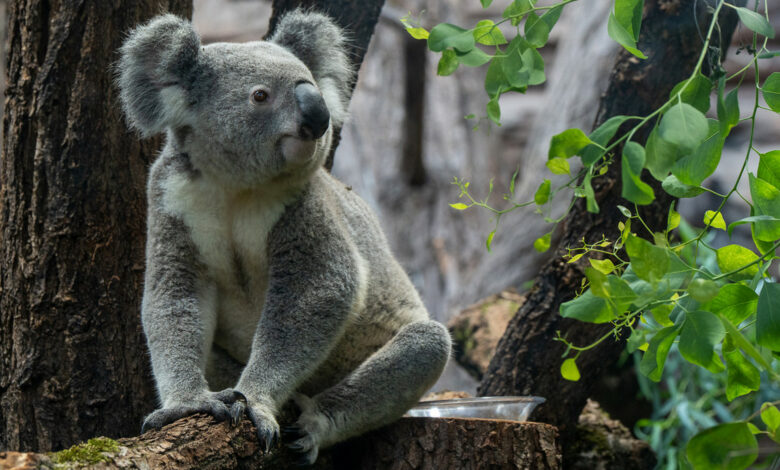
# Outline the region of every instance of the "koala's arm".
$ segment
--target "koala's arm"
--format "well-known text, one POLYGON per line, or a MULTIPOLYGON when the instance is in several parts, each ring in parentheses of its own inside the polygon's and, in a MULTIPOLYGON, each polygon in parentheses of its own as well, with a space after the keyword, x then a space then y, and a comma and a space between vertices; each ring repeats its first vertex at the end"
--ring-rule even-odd
POLYGON ((281 404, 285 402, 296 388, 324 360, 343 334, 348 318, 359 299, 364 277, 358 256, 339 221, 330 215, 326 198, 309 194, 288 208, 269 236, 269 282, 264 309, 254 338, 251 355, 236 388, 247 396, 251 404, 273 415, 281 404))
POLYGON ((202 399, 209 389, 203 371, 206 344, 210 341, 205 337, 213 332, 213 317, 204 303, 207 297, 208 288, 202 275, 203 270, 199 263, 195 246, 183 221, 165 211, 162 202, 162 187, 165 172, 158 163, 150 175, 145 282, 142 311, 142 321, 151 355, 152 366, 163 408, 187 405, 202 399))

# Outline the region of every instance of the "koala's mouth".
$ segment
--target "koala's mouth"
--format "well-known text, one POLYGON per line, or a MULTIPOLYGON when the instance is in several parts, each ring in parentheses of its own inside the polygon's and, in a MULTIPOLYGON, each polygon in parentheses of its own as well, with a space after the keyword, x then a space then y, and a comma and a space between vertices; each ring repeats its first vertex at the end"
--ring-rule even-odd
POLYGON ((287 163, 294 164, 304 163, 311 159, 314 155, 316 150, 317 144, 317 140, 307 140, 291 135, 285 135, 280 138, 279 145, 281 153, 287 163))

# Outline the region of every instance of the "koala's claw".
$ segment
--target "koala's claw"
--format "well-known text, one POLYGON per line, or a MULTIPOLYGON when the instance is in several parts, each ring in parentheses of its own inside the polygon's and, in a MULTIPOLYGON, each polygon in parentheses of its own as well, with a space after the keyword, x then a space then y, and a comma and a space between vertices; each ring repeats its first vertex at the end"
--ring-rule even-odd
POLYGON ((237 401, 231 405, 230 410, 231 420, 231 424, 233 427, 237 426, 240 422, 246 410, 246 406, 245 402, 237 401))
POLYGON ((280 431, 279 426, 273 416, 269 416, 262 414, 251 406, 248 406, 246 410, 250 420, 256 427, 260 445, 264 447, 266 453, 276 446, 279 440, 280 431))
POLYGON ((144 421, 141 432, 142 434, 152 429, 160 429, 165 426, 184 417, 199 413, 205 413, 214 417, 217 422, 225 421, 231 417, 229 410, 225 404, 220 401, 212 400, 208 400, 203 402, 193 404, 160 409, 156 410, 147 416, 144 421))
POLYGON ((298 466, 309 466, 313 465, 317 458, 318 454, 318 447, 310 435, 305 435, 291 444, 287 444, 287 448, 291 451, 302 455, 295 463, 298 466))

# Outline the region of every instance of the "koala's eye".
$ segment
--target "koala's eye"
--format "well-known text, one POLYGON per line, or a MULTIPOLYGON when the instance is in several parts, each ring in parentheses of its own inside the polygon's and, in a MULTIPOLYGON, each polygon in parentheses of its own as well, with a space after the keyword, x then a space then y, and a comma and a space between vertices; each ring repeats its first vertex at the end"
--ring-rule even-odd
POLYGON ((269 96, 267 92, 264 90, 260 89, 253 91, 252 98, 255 103, 262 103, 268 100, 269 96))

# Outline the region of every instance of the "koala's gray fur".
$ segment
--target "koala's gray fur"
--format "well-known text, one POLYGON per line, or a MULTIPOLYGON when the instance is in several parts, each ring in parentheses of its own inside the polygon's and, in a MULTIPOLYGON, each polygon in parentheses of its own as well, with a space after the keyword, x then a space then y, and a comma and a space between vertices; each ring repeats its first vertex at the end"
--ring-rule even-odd
POLYGON ((142 317, 162 407, 145 418, 144 428, 156 428, 188 414, 205 410, 219 419, 237 419, 246 411, 267 447, 280 435, 276 417, 285 401, 294 398, 302 412, 293 430, 297 439, 290 445, 310 463, 316 459, 318 449, 395 420, 411 407, 439 376, 451 351, 447 329, 430 319, 417 293, 392 255, 374 215, 361 199, 321 168, 331 146, 333 125, 340 126, 345 118, 352 73, 343 46, 343 33, 326 16, 298 11, 283 17, 270 41, 202 46, 190 23, 172 15, 160 16, 131 32, 121 50, 118 79, 122 103, 130 125, 146 136, 166 132, 166 144, 151 170, 149 179, 147 261, 142 317), (331 124, 318 139, 302 131, 311 119, 304 102, 331 116, 331 124), (251 101, 260 89, 267 93, 265 101, 251 101))

